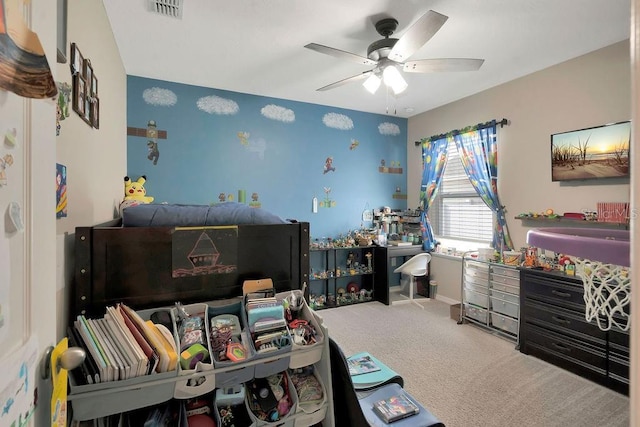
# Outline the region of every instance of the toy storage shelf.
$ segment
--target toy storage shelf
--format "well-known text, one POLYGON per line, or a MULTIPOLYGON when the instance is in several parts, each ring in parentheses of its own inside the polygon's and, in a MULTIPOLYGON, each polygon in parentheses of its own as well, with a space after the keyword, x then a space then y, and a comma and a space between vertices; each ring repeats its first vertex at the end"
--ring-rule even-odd
MULTIPOLYGON (((124 380, 124 385, 119 381, 113 381, 101 384, 86 390, 81 387, 74 389, 73 384, 67 398, 71 405, 74 421, 87 421, 136 410, 145 407, 163 403, 176 398, 175 392, 187 378, 203 378, 207 381, 215 382, 223 378, 227 381, 220 385, 226 387, 235 382, 228 379, 243 376, 245 372, 253 372, 256 378, 270 375, 270 371, 277 368, 279 371, 313 364, 324 388, 325 399, 316 412, 310 413, 299 410, 286 416, 276 425, 297 426, 311 426, 321 422, 323 426, 335 426, 333 410, 333 393, 332 388, 328 330, 323 324, 322 318, 310 310, 323 338, 322 342, 317 344, 322 348, 313 346, 309 348, 301 347, 292 349, 291 351, 252 359, 232 365, 194 373, 187 377, 163 374, 158 374, 154 378, 148 379, 137 378, 138 381, 124 380)), ((194 393, 190 398, 209 393, 194 393)), ((261 421, 258 425, 268 425, 261 421)), ((247 381, 254 379, 253 374, 247 381)))
POLYGON ((310 276, 309 303, 312 308, 318 310, 373 301, 375 297, 374 290, 375 276, 374 253, 377 248, 376 246, 355 246, 351 247, 315 248, 310 250, 310 276))
POLYGON ((521 220, 524 226, 531 227, 569 227, 592 228, 629 230, 629 224, 627 223, 608 222, 598 221, 588 221, 579 219, 567 218, 564 217, 550 218, 542 216, 534 217, 516 216, 515 219, 521 220))
POLYGON ((461 284, 462 306, 460 323, 468 322, 480 326, 489 331, 515 341, 517 348, 519 341, 520 304, 520 272, 518 267, 472 259, 464 258, 463 263, 461 284))

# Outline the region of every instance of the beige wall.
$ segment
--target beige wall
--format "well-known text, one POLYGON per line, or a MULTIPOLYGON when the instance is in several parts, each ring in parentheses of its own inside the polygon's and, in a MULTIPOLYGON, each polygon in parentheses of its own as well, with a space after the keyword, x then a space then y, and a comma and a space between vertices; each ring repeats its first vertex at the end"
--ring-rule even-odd
MULTIPOLYGON (((489 120, 507 118, 511 125, 498 129, 499 159, 498 187, 502 204, 506 206, 509 230, 516 248, 526 245, 526 228, 515 216, 523 212, 540 212, 550 207, 557 212, 579 212, 586 209, 595 210, 597 201, 629 201, 629 185, 625 183, 610 184, 602 183, 588 185, 583 183, 569 185, 551 182, 550 157, 550 134, 608 123, 629 120, 631 114, 629 41, 624 41, 507 83, 441 107, 410 118, 408 124, 408 207, 417 206, 421 174, 420 148, 415 146, 414 141, 489 120)), ((442 295, 456 295, 453 289, 449 291, 439 285, 438 293, 442 295)), ((437 266, 432 266, 432 271, 437 275, 437 266)), ((459 282, 457 294, 459 299, 459 282)))
MULTIPOLYGON (((126 75, 102 0, 68 0, 68 47, 67 56, 70 57, 69 44, 76 43, 84 57, 90 59, 94 72, 98 79, 98 93, 100 101, 100 129, 91 128, 71 109, 69 117, 62 121, 60 135, 56 139, 56 162, 67 166, 68 204, 68 217, 56 220, 58 273, 57 277, 58 301, 57 326, 58 338, 65 335, 64 328, 68 321, 67 304, 72 277, 73 259, 73 243, 75 227, 92 225, 112 219, 116 216, 117 207, 123 196, 123 179, 126 173, 126 75)), ((71 83, 72 79, 68 60, 66 64, 57 64, 57 80, 71 83)))

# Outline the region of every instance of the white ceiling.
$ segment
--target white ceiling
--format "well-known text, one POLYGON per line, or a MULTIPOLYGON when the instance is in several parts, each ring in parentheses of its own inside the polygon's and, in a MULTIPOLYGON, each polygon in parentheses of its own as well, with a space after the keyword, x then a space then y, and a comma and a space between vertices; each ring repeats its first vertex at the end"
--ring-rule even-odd
POLYGON ((103 0, 127 74, 201 86, 369 112, 409 117, 628 38, 630 33, 630 0, 233 0, 183 0, 183 14, 181 19, 157 15, 149 11, 148 0, 103 0), (358 81, 327 91, 315 91, 320 87, 371 69, 367 66, 304 49, 305 44, 313 42, 364 56, 370 43, 381 38, 373 26, 380 18, 393 17, 400 23, 394 37, 399 38, 407 28, 430 9, 450 17, 443 27, 409 59, 458 57, 486 59, 479 71, 419 74, 403 73, 410 87, 397 98, 383 90, 371 96, 358 81))

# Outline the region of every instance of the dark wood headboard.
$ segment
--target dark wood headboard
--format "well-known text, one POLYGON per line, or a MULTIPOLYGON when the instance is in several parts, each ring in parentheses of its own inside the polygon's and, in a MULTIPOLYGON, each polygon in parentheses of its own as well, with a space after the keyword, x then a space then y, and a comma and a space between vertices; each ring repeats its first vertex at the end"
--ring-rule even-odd
POLYGON ((302 289, 309 279, 309 222, 266 225, 237 225, 237 238, 233 246, 237 264, 235 271, 225 274, 212 274, 172 278, 172 243, 176 229, 172 227, 123 227, 116 221, 89 227, 77 227, 75 237, 74 287, 70 304, 70 322, 80 313, 92 318, 104 315, 106 305, 122 302, 137 310, 182 302, 186 303, 201 302, 242 296, 242 282, 249 279, 272 278, 277 292, 295 289, 302 289))

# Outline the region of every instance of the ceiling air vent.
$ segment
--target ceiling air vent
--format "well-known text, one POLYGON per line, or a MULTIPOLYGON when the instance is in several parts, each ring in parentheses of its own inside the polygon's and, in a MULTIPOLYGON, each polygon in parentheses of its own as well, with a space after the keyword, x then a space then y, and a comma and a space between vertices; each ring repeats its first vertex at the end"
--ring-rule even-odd
POLYGON ((149 0, 150 10, 161 15, 182 19, 182 6, 183 0, 149 0))

